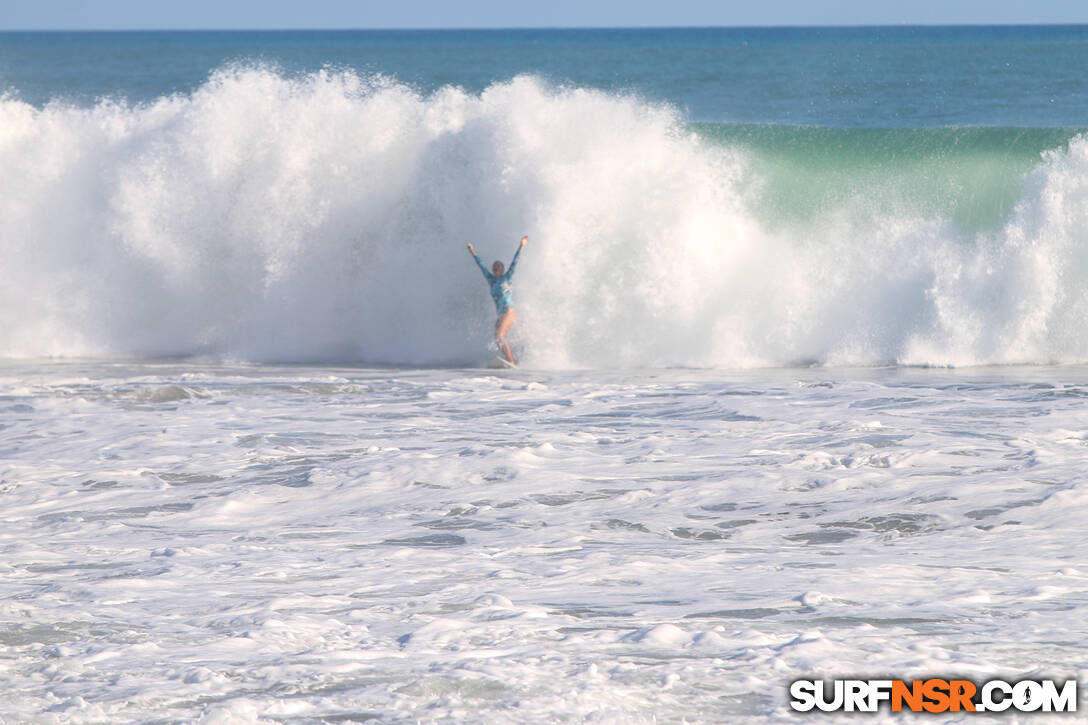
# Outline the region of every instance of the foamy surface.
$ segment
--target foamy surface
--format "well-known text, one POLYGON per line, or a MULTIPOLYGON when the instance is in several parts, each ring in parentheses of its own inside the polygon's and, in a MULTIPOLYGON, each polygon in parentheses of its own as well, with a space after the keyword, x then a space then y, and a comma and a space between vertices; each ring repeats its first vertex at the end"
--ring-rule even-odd
POLYGON ((821 133, 803 128, 689 127, 678 109, 627 93, 558 85, 530 75, 492 83, 477 94, 449 85, 426 94, 396 79, 338 69, 292 76, 251 62, 218 68, 198 89, 137 104, 109 98, 88 107, 60 100, 40 108, 4 95, 0 105, 0 355, 18 357, 141 358, 212 355, 252 361, 295 361, 448 366, 474 363, 490 338, 493 314, 485 288, 464 247, 471 241, 487 260, 509 260, 522 233, 531 236, 514 283, 524 358, 539 368, 748 367, 799 365, 951 365, 1084 363, 1088 352, 1088 139, 1073 129, 1044 131, 1017 129, 821 133))
POLYGON ((1088 572, 1082 552, 1088 515, 1088 369, 1078 368, 704 370, 554 372, 143 363, 5 363, 0 370, 0 578, 0 718, 16 722, 502 722, 792 722, 785 689, 796 678, 844 676, 1088 677, 1088 572))

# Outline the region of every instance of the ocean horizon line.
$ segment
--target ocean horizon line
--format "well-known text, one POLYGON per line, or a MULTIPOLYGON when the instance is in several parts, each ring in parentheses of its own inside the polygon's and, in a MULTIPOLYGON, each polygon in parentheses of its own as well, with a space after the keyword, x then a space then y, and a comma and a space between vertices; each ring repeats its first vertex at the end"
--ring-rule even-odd
POLYGON ((141 28, 0 28, 0 34, 33 34, 156 33, 232 33, 236 32, 275 33, 313 32, 318 33, 391 32, 415 33, 420 32, 520 32, 577 31, 735 30, 860 30, 957 29, 1088 28, 1088 22, 1061 22, 1011 23, 920 23, 864 24, 700 25, 627 25, 605 26, 500 26, 370 27, 337 28, 323 27, 300 27, 296 28, 274 27, 223 27, 141 28))

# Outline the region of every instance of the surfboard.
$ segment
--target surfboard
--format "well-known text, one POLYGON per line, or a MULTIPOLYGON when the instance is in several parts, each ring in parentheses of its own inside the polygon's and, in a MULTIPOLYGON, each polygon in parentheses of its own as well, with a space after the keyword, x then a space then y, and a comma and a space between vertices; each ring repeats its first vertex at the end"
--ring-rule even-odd
POLYGON ((516 368, 517 365, 508 361, 504 358, 500 356, 494 356, 486 365, 487 368, 498 369, 505 369, 516 368))

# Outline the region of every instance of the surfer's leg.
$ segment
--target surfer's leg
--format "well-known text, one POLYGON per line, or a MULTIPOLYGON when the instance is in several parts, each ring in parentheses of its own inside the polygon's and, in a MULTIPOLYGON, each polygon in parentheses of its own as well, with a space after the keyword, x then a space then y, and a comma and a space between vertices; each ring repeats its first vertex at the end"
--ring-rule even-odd
POLYGON ((495 333, 495 341, 500 351, 510 363, 516 364, 513 354, 505 338, 507 333, 517 318, 513 308, 507 310, 497 319, 495 333))

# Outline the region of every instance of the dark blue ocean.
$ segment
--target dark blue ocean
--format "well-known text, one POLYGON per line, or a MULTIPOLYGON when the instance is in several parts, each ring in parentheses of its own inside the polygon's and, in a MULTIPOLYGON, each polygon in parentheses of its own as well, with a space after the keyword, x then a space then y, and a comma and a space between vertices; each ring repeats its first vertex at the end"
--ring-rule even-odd
POLYGON ((226 63, 262 62, 293 75, 331 67, 392 76, 426 93, 449 84, 477 93, 491 84, 528 72, 556 84, 641 93, 648 101, 673 103, 695 122, 768 123, 848 127, 885 127, 963 125, 1083 127, 1088 121, 1088 26, 995 26, 985 27, 772 28, 383 31, 287 31, 0 33, 0 87, 35 106, 59 97, 86 103, 108 96, 144 102, 165 94, 190 92, 226 63))

